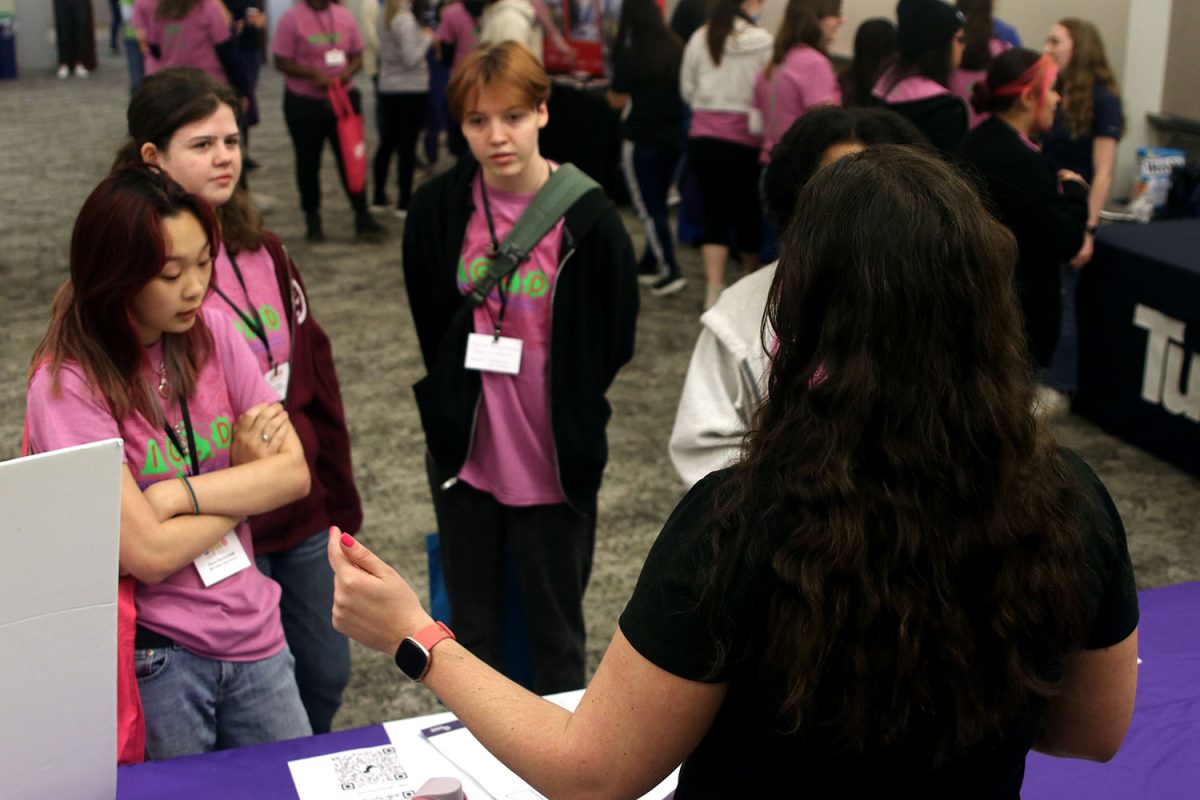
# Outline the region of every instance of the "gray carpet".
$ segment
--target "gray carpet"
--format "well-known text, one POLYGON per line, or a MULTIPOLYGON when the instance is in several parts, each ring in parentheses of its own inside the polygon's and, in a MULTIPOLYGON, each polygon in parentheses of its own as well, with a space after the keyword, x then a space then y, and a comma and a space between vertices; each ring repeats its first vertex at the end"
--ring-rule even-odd
MULTIPOLYGON (((266 223, 281 236, 300 265, 310 291, 312 311, 333 338, 354 445, 354 462, 367 513, 362 538, 408 577, 422 596, 427 590, 423 535, 435 527, 422 466, 423 439, 409 387, 422 373, 407 307, 399 258, 401 223, 387 219, 391 237, 382 245, 354 244, 350 212, 327 152, 323 177, 327 244, 306 245, 293 180, 291 147, 282 121, 280 76, 267 70, 261 84, 264 121, 253 133, 252 154, 264 167, 251 176, 254 190, 275 199, 266 223)), ((123 135, 127 95, 123 60, 103 55, 100 69, 88 80, 57 81, 51 75, 30 75, 0 87, 0 460, 19 453, 28 358, 44 330, 51 295, 64 277, 73 218, 84 198, 106 172, 123 135)), ((610 429, 611 460, 601 495, 596 564, 586 603, 591 668, 598 662, 655 534, 681 492, 665 450, 682 378, 696 331, 703 286, 697 251, 682 247, 680 257, 690 284, 685 292, 663 300, 644 294, 636 355, 610 392, 614 413, 610 429)), ((1200 579, 1200 481, 1096 430, 1084 420, 1070 416, 1056 426, 1058 438, 1091 463, 1109 487, 1124 518, 1141 588, 1200 579)), ((354 646, 354 675, 336 726, 351 727, 435 710, 436 702, 428 692, 403 680, 387 657, 354 646)), ((639 247, 642 240, 632 216, 625 220, 639 247)))

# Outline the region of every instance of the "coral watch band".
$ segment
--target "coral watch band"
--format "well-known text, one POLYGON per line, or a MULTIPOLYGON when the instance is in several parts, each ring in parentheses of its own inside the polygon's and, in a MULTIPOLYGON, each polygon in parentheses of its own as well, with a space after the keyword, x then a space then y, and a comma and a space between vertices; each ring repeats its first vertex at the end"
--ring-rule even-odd
POLYGON ((452 640, 456 638, 452 631, 442 622, 436 621, 417 632, 412 638, 415 642, 419 644, 427 651, 431 651, 436 644, 448 638, 452 640))

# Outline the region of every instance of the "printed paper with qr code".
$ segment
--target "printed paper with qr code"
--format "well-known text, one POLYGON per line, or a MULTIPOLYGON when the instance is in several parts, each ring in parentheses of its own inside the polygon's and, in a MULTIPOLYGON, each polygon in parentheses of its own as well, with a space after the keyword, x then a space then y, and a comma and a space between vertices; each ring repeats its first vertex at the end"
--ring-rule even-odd
POLYGON ((392 744, 352 750, 292 761, 288 765, 300 800, 406 800, 415 796, 417 790, 430 776, 422 769, 415 771, 402 762, 396 748, 392 744))

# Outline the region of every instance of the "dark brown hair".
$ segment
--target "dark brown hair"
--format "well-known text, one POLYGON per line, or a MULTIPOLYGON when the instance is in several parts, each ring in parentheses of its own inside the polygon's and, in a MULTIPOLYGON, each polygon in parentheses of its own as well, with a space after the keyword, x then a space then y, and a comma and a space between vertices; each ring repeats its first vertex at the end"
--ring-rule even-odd
POLYGON ((706 25, 706 40, 707 48, 714 64, 719 65, 722 59, 726 40, 732 32, 737 17, 750 21, 741 8, 743 0, 710 0, 709 9, 706 25))
POLYGON ((626 58, 637 65, 638 71, 653 80, 678 84, 680 68, 684 43, 668 26, 657 3, 653 0, 623 0, 616 37, 613 44, 612 59, 614 64, 626 58))
POLYGON ((825 49, 820 22, 822 18, 841 15, 842 4, 841 0, 790 0, 774 40, 773 55, 764 72, 769 78, 775 66, 782 64, 788 54, 794 47, 803 44, 825 53, 825 49))
MULTIPOLYGON (((223 104, 231 109, 235 118, 240 120, 239 104, 236 92, 198 68, 177 66, 146 77, 131 98, 126 114, 129 138, 118 152, 113 165, 114 170, 142 162, 141 150, 144 143, 152 143, 159 151, 166 152, 175 133, 181 127, 207 118, 223 104)), ((262 246, 262 216, 250 201, 248 190, 244 184, 237 187, 228 201, 216 210, 221 226, 221 238, 231 253, 256 250, 262 246)))
POLYGON ((549 98, 551 84, 542 66, 526 45, 512 40, 476 47, 452 70, 446 92, 451 117, 459 123, 471 104, 477 99, 479 92, 487 88, 506 89, 516 94, 522 103, 536 109, 549 98))
POLYGON ((986 69, 991 60, 991 41, 993 37, 993 0, 957 0, 956 7, 965 16, 964 33, 966 41, 960 67, 965 70, 977 71, 986 69))
POLYGON ((742 455, 718 491, 702 602, 727 663, 732 632, 723 600, 739 589, 747 562, 766 565, 753 579, 765 594, 760 631, 746 647, 757 655, 750 675, 773 694, 781 725, 826 735, 845 752, 919 743, 912 751, 936 764, 1002 730, 1030 700, 1056 690, 1051 664, 1079 646, 1085 632, 1082 529, 1073 504, 1073 483, 1058 451, 1032 414, 1033 386, 1013 283, 1017 244, 953 167, 918 148, 883 145, 841 159, 816 173, 801 193, 769 296, 767 319, 777 339, 766 399, 755 418, 742 455))
MULTIPOLYGON (((134 297, 159 274, 168 256, 162 221, 184 213, 195 216, 207 236, 211 253, 215 253, 217 221, 204 199, 187 193, 156 167, 143 164, 119 170, 101 182, 86 200, 77 217, 71 239, 69 279, 60 287, 53 301, 50 326, 32 356, 31 375, 47 360, 56 390, 60 366, 68 359, 78 363, 92 386, 106 399, 116 420, 136 411, 154 424, 161 420, 155 391, 141 375, 147 359, 130 306, 134 297)), ((163 334, 163 355, 167 380, 174 398, 192 396, 197 377, 212 348, 212 338, 200 316, 186 334, 163 334)))

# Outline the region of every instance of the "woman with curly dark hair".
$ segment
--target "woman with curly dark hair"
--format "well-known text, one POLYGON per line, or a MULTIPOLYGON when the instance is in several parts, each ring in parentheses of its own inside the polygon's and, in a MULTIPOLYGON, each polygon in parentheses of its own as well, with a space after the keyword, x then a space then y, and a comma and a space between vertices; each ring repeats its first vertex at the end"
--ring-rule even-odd
POLYGON ((767 315, 777 339, 767 395, 740 462, 701 481, 678 505, 653 547, 612 642, 575 713, 528 694, 491 672, 432 621, 402 578, 351 537, 330 537, 336 580, 334 625, 368 645, 392 653, 406 673, 425 682, 497 756, 547 797, 638 796, 683 762, 675 798, 728 797, 824 796, 1018 797, 1028 750, 1103 760, 1116 752, 1131 716, 1136 675, 1137 598, 1121 521, 1100 481, 1077 456, 1057 448, 1030 412, 1031 383, 1011 276, 1016 254, 1013 240, 955 169, 914 147, 882 146, 844 157, 817 172, 802 192, 785 238, 767 315))

